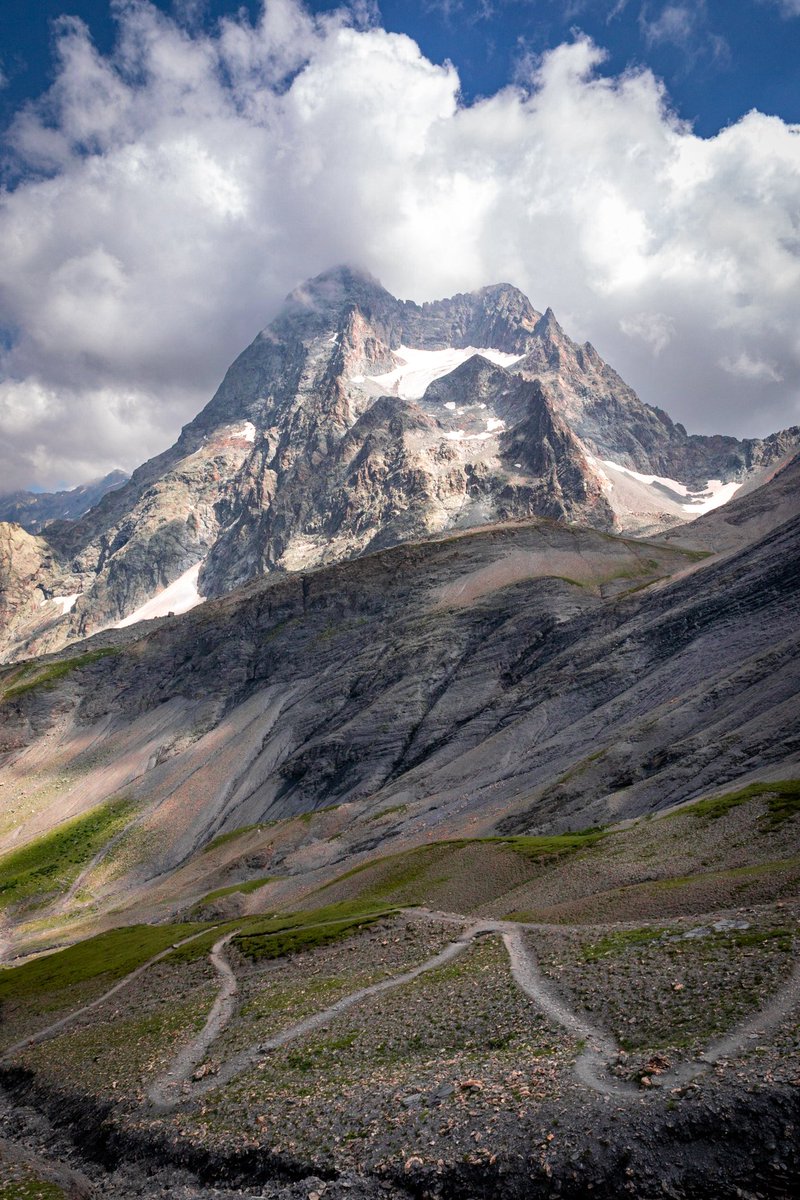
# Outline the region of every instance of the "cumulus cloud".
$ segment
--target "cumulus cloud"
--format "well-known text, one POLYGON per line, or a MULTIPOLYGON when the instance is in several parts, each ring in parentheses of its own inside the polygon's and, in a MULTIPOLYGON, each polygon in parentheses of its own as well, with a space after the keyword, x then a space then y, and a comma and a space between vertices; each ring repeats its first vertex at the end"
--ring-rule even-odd
POLYGON ((74 482, 118 465, 129 468, 166 446, 209 397, 231 359, 270 317, 291 286, 339 261, 362 265, 400 296, 423 300, 505 279, 519 285, 541 309, 551 304, 572 336, 590 339, 641 395, 696 430, 759 434, 798 420, 800 269, 800 130, 755 111, 709 140, 699 138, 671 112, 661 83, 646 69, 602 77, 603 51, 581 35, 530 65, 521 82, 470 106, 460 104, 457 71, 428 61, 410 38, 380 29, 370 4, 314 18, 296 0, 270 0, 255 24, 240 12, 209 33, 167 17, 144 0, 118 0, 119 39, 112 56, 99 55, 81 22, 67 18, 58 25, 56 82, 42 100, 20 113, 9 135, 18 177, 0 196, 0 329, 4 330, 0 395, 0 468, 6 486, 74 482), (747 362, 771 365, 769 372, 741 369, 747 362))

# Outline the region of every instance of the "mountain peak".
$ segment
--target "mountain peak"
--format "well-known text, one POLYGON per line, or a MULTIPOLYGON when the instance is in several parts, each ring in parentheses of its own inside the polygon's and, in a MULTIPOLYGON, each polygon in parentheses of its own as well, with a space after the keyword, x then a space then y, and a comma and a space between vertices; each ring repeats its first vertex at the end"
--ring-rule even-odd
MULTIPOLYGON (((112 488, 96 506, 81 492, 75 520, 50 524, 34 557, 18 553, 10 581, 0 585, 7 598, 0 654, 19 656, 37 648, 50 648, 152 611, 151 600, 174 609, 169 587, 178 584, 193 603, 222 594, 261 573, 300 570, 446 529, 540 514, 608 529, 655 530, 697 514, 709 480, 722 480, 727 496, 796 443, 739 443, 729 438, 691 438, 642 402, 590 348, 573 344, 549 308, 540 315, 520 290, 504 282, 423 304, 395 298, 367 271, 345 263, 325 271, 293 291, 279 315, 232 364, 214 397, 168 450, 141 466, 124 486, 112 488), (650 475, 670 485, 652 491, 650 475)), ((34 498, 39 520, 43 499, 34 498)))
POLYGON ((290 292, 285 301, 286 307, 291 309, 302 308, 308 309, 329 308, 349 302, 357 302, 367 296, 378 296, 389 300, 393 299, 377 278, 365 270, 346 264, 339 264, 304 282, 290 292))
POLYGON ((534 335, 541 337, 565 337, 564 332, 557 319, 552 308, 548 306, 544 314, 539 318, 534 329, 534 335))

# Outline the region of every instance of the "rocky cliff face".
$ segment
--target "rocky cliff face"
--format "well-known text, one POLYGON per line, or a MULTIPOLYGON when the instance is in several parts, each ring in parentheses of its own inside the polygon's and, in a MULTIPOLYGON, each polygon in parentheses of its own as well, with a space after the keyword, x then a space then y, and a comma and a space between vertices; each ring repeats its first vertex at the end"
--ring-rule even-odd
POLYGON ((368 275, 340 267, 291 293, 282 311, 231 366, 212 401, 183 431, 174 446, 143 466, 78 521, 50 524, 44 541, 29 544, 19 533, 5 533, 3 656, 7 659, 47 650, 124 621, 179 612, 262 574, 300 570, 433 534, 540 515, 609 531, 649 533, 690 519, 779 463, 798 441, 797 429, 763 441, 692 437, 662 413, 643 404, 588 343, 579 347, 566 336, 551 310, 539 315, 516 288, 503 284, 422 306, 397 300, 368 275))

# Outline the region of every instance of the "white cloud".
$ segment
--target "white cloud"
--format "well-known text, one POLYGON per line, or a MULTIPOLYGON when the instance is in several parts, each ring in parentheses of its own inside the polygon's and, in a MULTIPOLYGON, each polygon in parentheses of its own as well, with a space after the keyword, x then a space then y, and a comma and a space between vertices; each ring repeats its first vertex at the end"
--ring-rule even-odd
POLYGON ((597 75, 603 53, 585 37, 558 47, 529 69, 523 84, 464 108, 454 67, 431 64, 411 39, 377 28, 373 5, 316 19, 292 0, 270 0, 257 24, 229 16, 212 37, 171 20, 143 0, 119 4, 120 39, 113 57, 99 56, 78 20, 61 22, 57 79, 46 98, 20 115, 11 133, 21 181, 0 196, 0 327, 15 332, 0 384, 0 470, 6 486, 84 478, 118 464, 128 468, 165 447, 210 396, 229 362, 271 316, 289 287, 339 261, 363 265, 398 295, 424 300, 506 278, 522 287, 541 310, 550 303, 573 336, 589 339, 640 393, 695 429, 757 434, 797 421, 800 309, 800 131, 755 111, 711 139, 698 138, 670 112, 662 86, 646 69, 608 79, 597 75), (777 379, 729 368, 744 361, 769 364, 777 379))
POLYGON ((736 358, 725 357, 720 360, 720 366, 730 374, 747 380, 779 383, 783 381, 783 377, 773 364, 761 360, 750 356, 747 352, 743 351, 736 358))
POLYGON ((680 4, 668 4, 652 20, 648 15, 647 5, 642 9, 640 23, 645 37, 649 44, 670 43, 683 48, 690 43, 696 32, 699 12, 703 6, 691 6, 680 4))
POLYGON ((675 323, 671 318, 660 312, 642 312, 623 317, 620 321, 620 329, 630 337, 638 338, 651 347, 655 357, 659 356, 672 340, 675 333, 675 323))
POLYGON ((685 60, 690 62, 706 56, 717 62, 727 63, 730 58, 730 48, 724 36, 713 31, 710 27, 708 10, 706 0, 694 0, 693 4, 667 3, 655 14, 651 4, 643 4, 639 16, 639 23, 642 34, 648 46, 671 45, 679 49, 685 60))

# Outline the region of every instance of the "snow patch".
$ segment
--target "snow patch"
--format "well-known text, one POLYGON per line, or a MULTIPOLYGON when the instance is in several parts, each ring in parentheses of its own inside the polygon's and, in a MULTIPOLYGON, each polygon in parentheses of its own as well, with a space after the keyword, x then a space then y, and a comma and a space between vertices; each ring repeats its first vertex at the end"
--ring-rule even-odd
POLYGON ((456 407, 456 403, 451 401, 449 402, 445 402, 444 407, 449 410, 455 411, 456 407))
POLYGON ((233 430, 230 435, 232 437, 239 437, 250 443, 254 442, 256 434, 256 429, 254 424, 249 420, 244 423, 243 428, 233 430))
POLYGON ((201 596, 198 590, 198 578, 204 559, 190 568, 169 585, 134 612, 115 624, 112 628, 124 628, 141 621, 165 616, 170 613, 177 615, 184 613, 205 601, 205 597, 201 596))
MULTIPOLYGON (((732 498, 743 484, 735 482, 724 483, 718 479, 708 480, 702 489, 690 489, 687 485, 673 479, 640 473, 609 460, 594 460, 597 466, 614 472, 618 472, 651 488, 662 501, 666 500, 683 512, 691 516, 698 516, 724 505, 732 498)), ((606 476, 609 486, 613 489, 613 480, 606 476)))
MULTIPOLYGON (((448 431, 445 436, 447 440, 463 442, 478 441, 483 441, 491 438, 495 436, 495 431, 489 431, 472 434, 468 434, 462 429, 448 431)), ((505 424, 500 421, 500 425, 505 424)))
POLYGON ((522 357, 493 349, 472 347, 429 351, 400 346, 395 356, 403 361, 389 373, 367 377, 374 383, 385 389, 385 394, 395 395, 404 399, 420 399, 431 382, 450 373, 463 363, 477 354, 500 366, 507 367, 516 362, 522 357))
POLYGON ((40 607, 51 602, 60 605, 62 617, 71 611, 82 592, 66 595, 54 596, 49 599, 42 600, 40 607))
POLYGON ((489 418, 486 422, 486 427, 488 432, 493 432, 503 430, 505 429, 505 421, 497 418, 489 418))

